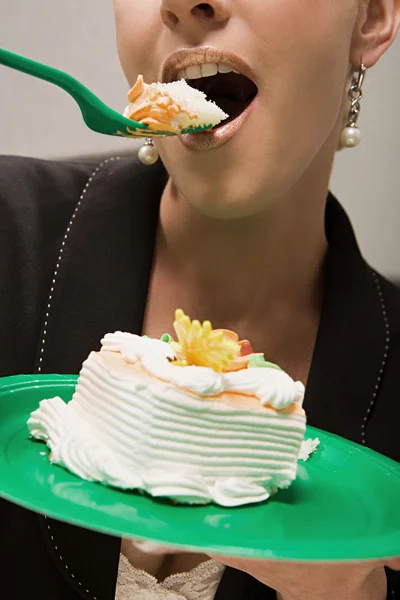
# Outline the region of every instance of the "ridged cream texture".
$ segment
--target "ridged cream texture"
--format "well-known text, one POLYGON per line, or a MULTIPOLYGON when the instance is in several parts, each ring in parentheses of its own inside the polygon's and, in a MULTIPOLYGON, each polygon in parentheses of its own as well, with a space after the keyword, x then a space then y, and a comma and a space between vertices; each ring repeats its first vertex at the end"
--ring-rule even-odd
POLYGON ((117 369, 109 368, 103 358, 104 352, 92 353, 83 365, 76 391, 70 403, 66 404, 59 398, 41 401, 39 408, 31 415, 28 424, 32 436, 46 441, 51 450, 51 461, 65 467, 82 478, 125 489, 141 489, 155 496, 169 497, 180 502, 205 503, 212 501, 225 506, 234 506, 265 500, 280 487, 287 488, 296 476, 298 456, 305 431, 305 418, 300 414, 280 413, 270 409, 251 410, 244 408, 237 408, 206 398, 197 398, 172 384, 155 379, 149 382, 138 381, 117 369))

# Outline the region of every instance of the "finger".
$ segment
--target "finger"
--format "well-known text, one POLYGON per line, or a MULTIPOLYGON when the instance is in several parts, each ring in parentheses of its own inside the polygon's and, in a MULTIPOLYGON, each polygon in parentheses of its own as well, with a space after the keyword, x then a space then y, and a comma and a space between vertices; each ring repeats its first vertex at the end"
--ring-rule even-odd
POLYGON ((391 569, 393 570, 400 571, 400 557, 396 557, 398 558, 390 559, 390 560, 386 562, 386 566, 391 569))

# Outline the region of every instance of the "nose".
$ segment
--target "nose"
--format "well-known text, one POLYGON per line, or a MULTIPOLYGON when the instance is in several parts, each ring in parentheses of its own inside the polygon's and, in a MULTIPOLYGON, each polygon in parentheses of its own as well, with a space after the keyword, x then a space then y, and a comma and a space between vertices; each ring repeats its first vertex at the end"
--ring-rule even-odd
POLYGON ((192 37, 208 31, 218 29, 225 25, 230 18, 232 13, 232 0, 210 0, 207 2, 196 2, 196 0, 161 0, 160 11, 163 23, 170 29, 192 37))

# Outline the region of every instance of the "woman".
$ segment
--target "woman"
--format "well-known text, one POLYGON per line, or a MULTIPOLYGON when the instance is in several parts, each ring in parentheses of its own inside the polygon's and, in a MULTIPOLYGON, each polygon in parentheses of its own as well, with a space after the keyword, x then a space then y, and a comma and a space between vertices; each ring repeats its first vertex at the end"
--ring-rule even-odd
MULTIPOLYGON (((357 125, 364 71, 374 65, 394 40, 400 23, 400 0, 287 0, 281 3, 262 0, 210 0, 204 4, 191 0, 115 0, 118 46, 122 66, 131 85, 141 71, 147 81, 176 79, 182 70, 201 87, 202 64, 231 68, 246 76, 226 79, 234 114, 249 106, 235 121, 212 133, 156 141, 161 160, 150 168, 130 159, 111 159, 99 165, 3 158, 0 164, 1 282, 2 375, 25 372, 75 372, 105 332, 119 329, 156 336, 169 330, 174 309, 179 305, 190 315, 236 331, 297 379, 307 383, 305 406, 310 423, 359 442, 400 461, 398 435, 400 412, 397 396, 397 366, 400 360, 400 293, 363 261, 346 214, 327 190, 337 142, 351 147, 359 141, 357 125), (352 83, 352 109, 345 101, 352 83)), ((62 524, 1 500, 0 511, 2 591, 11 599, 23 600, 35 590, 42 600, 111 600, 116 592, 124 600, 151 598, 202 600, 219 600, 259 599, 300 600, 381 600, 400 596, 399 561, 313 566, 214 557, 228 567, 223 571, 199 555, 176 555, 123 541, 119 567, 121 540, 62 524), (137 569, 129 570, 128 561, 161 579, 174 573, 187 573, 186 584, 175 590, 138 582, 137 569), (203 584, 197 578, 204 563, 203 584), (192 568, 198 568, 195 586, 192 568)), ((156 159, 153 148, 145 148, 140 157, 156 159)))

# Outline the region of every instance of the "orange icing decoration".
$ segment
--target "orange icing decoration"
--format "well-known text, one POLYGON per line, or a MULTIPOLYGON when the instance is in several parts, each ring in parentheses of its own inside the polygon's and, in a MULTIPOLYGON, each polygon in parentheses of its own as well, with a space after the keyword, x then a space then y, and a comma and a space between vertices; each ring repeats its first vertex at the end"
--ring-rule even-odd
POLYGON ((239 354, 231 360, 227 366, 223 370, 224 372, 228 372, 241 370, 247 368, 250 356, 254 354, 251 344, 248 340, 239 340, 239 336, 234 332, 230 330, 224 329, 215 330, 223 333, 224 337, 235 342, 239 344, 239 354))
POLYGON ((130 119, 146 124, 151 130, 159 130, 167 132, 176 133, 176 128, 170 124, 178 114, 184 113, 191 119, 195 119, 199 116, 194 112, 191 112, 184 108, 166 92, 159 89, 156 84, 146 84, 142 75, 139 75, 135 84, 128 94, 128 98, 130 102, 126 116, 130 119))

